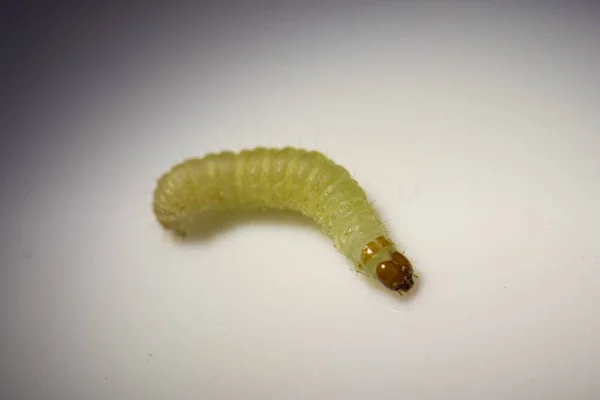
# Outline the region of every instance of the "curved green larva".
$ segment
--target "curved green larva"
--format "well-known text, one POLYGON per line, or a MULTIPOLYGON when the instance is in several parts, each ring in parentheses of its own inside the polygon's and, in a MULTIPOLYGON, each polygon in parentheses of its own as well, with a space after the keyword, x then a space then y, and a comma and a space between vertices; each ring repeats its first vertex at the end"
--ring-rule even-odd
POLYGON ((240 208, 262 208, 287 209, 299 212, 315 221, 334 242, 336 248, 350 260, 359 272, 376 278, 391 290, 406 292, 413 286, 413 272, 411 264, 396 248, 370 204, 364 191, 345 169, 318 152, 287 147, 282 149, 258 148, 237 153, 225 152, 187 160, 175 166, 159 179, 154 195, 154 212, 159 221, 165 228, 185 235, 189 221, 199 214, 206 211, 240 208))

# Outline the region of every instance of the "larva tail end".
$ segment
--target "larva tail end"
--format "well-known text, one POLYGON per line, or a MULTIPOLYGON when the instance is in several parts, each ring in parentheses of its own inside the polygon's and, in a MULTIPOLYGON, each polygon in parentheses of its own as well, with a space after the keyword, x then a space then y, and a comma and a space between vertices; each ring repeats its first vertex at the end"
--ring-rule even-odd
POLYGON ((378 264, 376 268, 376 275, 379 281, 386 287, 391 290, 400 292, 400 294, 407 292, 413 287, 414 283, 413 277, 414 275, 413 268, 409 260, 402 254, 396 251, 391 254, 391 259, 378 264))

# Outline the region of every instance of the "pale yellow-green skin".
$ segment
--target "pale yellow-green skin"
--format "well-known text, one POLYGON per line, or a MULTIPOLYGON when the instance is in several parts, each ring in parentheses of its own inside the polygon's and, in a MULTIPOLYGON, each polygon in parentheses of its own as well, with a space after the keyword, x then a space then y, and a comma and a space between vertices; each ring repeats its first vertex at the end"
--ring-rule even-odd
POLYGON ((377 263, 387 258, 395 250, 395 245, 382 250, 368 263, 360 266, 361 252, 365 245, 380 236, 387 236, 387 232, 370 204, 364 191, 343 167, 336 164, 321 153, 288 147, 280 149, 258 148, 237 153, 227 152, 209 154, 202 158, 190 159, 175 166, 159 179, 154 195, 154 211, 160 223, 166 228, 185 235, 191 220, 203 212, 243 208, 252 209, 268 208, 293 210, 301 213, 315 221, 334 242, 336 248, 350 260, 359 272, 374 277, 377 263))

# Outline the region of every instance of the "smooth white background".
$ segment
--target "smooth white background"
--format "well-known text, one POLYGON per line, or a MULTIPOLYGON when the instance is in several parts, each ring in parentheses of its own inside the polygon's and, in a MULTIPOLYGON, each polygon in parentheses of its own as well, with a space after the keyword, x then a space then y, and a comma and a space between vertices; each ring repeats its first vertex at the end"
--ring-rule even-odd
POLYGON ((66 34, 39 41, 38 63, 29 65, 18 93, 23 102, 15 117, 18 134, 4 148, 0 290, 0 396, 4 399, 462 399, 591 399, 600 397, 600 294, 600 160, 600 27, 598 10, 576 2, 468 2, 309 3, 147 8, 122 7, 64 23, 66 34), (414 296, 395 297, 350 271, 347 261, 308 220, 268 214, 227 221, 204 239, 185 244, 174 240, 155 222, 150 206, 156 179, 174 163, 213 151, 291 145, 320 150, 349 169, 363 186, 422 277, 414 296))

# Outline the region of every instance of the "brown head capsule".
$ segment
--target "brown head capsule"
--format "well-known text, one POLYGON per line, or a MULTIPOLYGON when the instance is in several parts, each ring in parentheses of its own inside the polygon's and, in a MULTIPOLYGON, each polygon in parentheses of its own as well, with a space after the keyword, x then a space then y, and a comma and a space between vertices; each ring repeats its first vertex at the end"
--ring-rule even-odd
POLYGON ((405 256, 398 252, 394 252, 391 256, 391 260, 385 261, 377 265, 376 270, 376 274, 378 279, 384 286, 393 291, 406 292, 410 290, 414 284, 413 277, 413 269, 411 263, 405 256))

